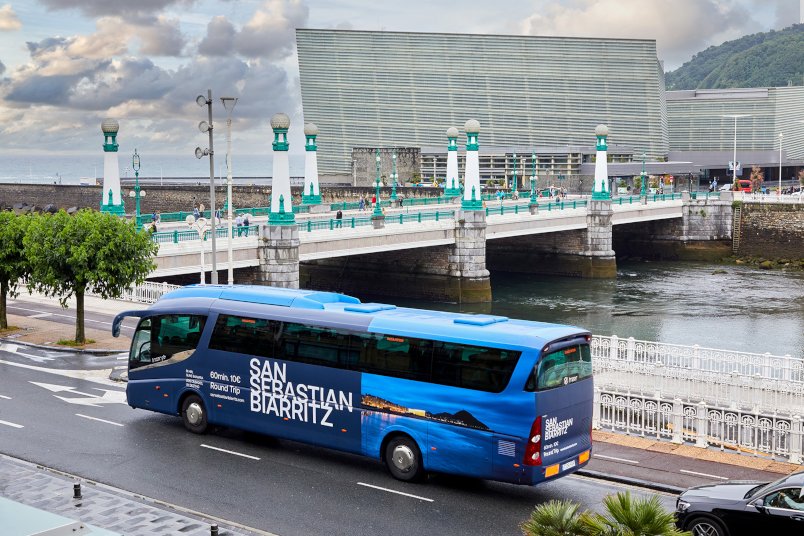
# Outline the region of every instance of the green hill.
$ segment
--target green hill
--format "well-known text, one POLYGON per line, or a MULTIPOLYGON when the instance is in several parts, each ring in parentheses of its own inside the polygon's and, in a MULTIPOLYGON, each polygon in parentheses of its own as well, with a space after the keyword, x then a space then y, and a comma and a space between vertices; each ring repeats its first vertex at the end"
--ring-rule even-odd
POLYGON ((804 85, 804 24, 796 24, 782 30, 753 34, 709 48, 694 55, 692 59, 674 71, 666 73, 666 85, 668 90, 699 89, 714 89, 748 87, 771 87, 786 86, 790 83, 799 86, 804 85))

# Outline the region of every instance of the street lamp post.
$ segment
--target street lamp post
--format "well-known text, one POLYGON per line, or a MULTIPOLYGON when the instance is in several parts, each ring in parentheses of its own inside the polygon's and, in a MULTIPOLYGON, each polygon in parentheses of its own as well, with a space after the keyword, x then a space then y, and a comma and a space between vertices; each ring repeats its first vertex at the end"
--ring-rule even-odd
POLYGON ((196 220, 193 215, 188 215, 185 220, 187 224, 197 232, 199 236, 200 248, 200 284, 205 286, 205 268, 204 245, 204 234, 209 227, 209 224, 205 218, 201 217, 196 220))
POLYGON ((140 198, 140 189, 138 179, 138 175, 140 168, 140 157, 137 152, 136 147, 132 159, 132 167, 135 173, 135 184, 134 188, 135 196, 135 221, 136 229, 140 230, 142 226, 141 223, 140 198))
POLYGON ((380 185, 381 181, 380 170, 380 152, 378 147, 376 150, 376 200, 375 205, 372 216, 377 217, 384 216, 381 208, 380 193, 380 185))
POLYGON ((210 172, 210 214, 212 233, 211 250, 212 248, 212 261, 211 284, 218 284, 216 254, 216 232, 215 217, 216 213, 215 192, 214 156, 213 143, 212 102, 212 93, 209 89, 207 96, 199 95, 195 100, 200 107, 207 106, 208 110, 208 121, 201 121, 198 126, 199 130, 203 133, 208 133, 209 139, 209 148, 203 150, 199 147, 196 148, 195 153, 196 157, 200 159, 204 156, 209 156, 210 172))
POLYGON ((533 204, 537 203, 536 190, 536 179, 537 181, 536 172, 536 155, 534 151, 532 154, 532 165, 531 182, 530 203, 533 204))
POLYGON ((228 227, 227 233, 228 239, 228 257, 227 280, 227 285, 233 285, 234 281, 233 274, 233 257, 232 242, 233 238, 232 215, 233 211, 232 204, 232 177, 231 154, 231 134, 232 112, 238 100, 236 97, 221 97, 222 104, 227 112, 227 152, 226 156, 227 176, 227 199, 226 199, 228 227))
POLYGON ((393 164, 392 175, 393 183, 392 187, 391 200, 396 202, 397 198, 397 193, 396 189, 397 185, 397 162, 396 164, 397 158, 396 149, 393 150, 392 159, 393 164))
POLYGON ((732 165, 733 171, 733 178, 732 185, 736 184, 737 180, 736 178, 737 166, 736 154, 737 140, 737 119, 744 117, 750 117, 750 114, 728 114, 720 116, 726 118, 734 118, 734 132, 733 155, 732 165))
POLYGON ((782 192, 782 151, 783 133, 780 132, 779 135, 779 186, 778 195, 781 196, 782 192))
POLYGON ((516 161, 517 157, 516 152, 512 153, 513 165, 513 176, 511 186, 512 184, 512 196, 514 191, 516 191, 518 186, 517 181, 517 176, 516 161))
POLYGON ((643 151, 642 158, 642 169, 640 177, 641 177, 641 196, 646 197, 647 195, 647 190, 646 186, 647 178, 645 168, 646 155, 643 151))

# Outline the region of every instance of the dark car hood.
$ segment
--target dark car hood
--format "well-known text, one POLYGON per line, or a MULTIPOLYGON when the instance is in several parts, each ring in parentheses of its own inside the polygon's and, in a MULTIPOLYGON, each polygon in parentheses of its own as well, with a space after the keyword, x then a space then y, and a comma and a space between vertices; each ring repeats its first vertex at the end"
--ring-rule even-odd
POLYGON ((725 483, 705 485, 692 488, 684 492, 681 496, 683 499, 702 498, 729 501, 733 501, 742 500, 748 491, 757 486, 765 483, 760 481, 736 481, 725 483))

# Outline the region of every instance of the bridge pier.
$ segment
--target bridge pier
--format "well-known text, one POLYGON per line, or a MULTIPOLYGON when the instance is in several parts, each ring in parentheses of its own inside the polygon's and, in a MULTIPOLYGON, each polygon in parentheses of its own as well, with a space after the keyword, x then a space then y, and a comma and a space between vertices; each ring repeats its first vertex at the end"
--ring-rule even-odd
POLYGON ((260 262, 257 275, 257 283, 287 288, 299 288, 300 277, 299 272, 299 238, 298 225, 269 225, 261 226, 260 231, 261 242, 258 247, 260 262))
POLYGON ((593 199, 589 202, 587 216, 587 229, 585 235, 585 246, 579 264, 581 277, 598 279, 615 278, 617 272, 615 253, 612 246, 612 220, 613 212, 611 199, 593 199))
POLYGON ((459 303, 482 303, 491 301, 491 289, 489 273, 486 267, 486 223, 485 210, 461 210, 456 214, 455 245, 449 256, 449 275, 447 293, 451 297, 450 301, 455 301, 459 303))

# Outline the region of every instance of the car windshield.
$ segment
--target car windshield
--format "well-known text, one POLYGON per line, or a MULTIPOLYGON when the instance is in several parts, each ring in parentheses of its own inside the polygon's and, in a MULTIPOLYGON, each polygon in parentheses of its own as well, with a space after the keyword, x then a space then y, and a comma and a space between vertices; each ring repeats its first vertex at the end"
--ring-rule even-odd
POLYGON ((752 488, 745 494, 744 499, 752 498, 758 496, 762 494, 773 487, 789 478, 789 475, 787 475, 773 482, 760 484, 752 488))

